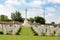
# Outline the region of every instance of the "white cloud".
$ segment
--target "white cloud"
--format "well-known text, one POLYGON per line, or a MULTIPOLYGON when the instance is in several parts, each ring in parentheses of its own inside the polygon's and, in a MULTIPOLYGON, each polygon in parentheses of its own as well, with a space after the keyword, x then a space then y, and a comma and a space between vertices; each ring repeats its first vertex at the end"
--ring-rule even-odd
POLYGON ((46 23, 56 22, 57 23, 56 21, 58 21, 57 18, 55 20, 55 15, 56 14, 48 13, 45 18, 46 19, 46 23))
POLYGON ((8 0, 4 3, 7 5, 13 5, 11 6, 15 5, 19 5, 19 6, 23 5, 33 7, 37 7, 42 5, 43 3, 43 1, 39 0, 32 0, 31 2, 27 3, 26 0, 8 0))
POLYGON ((4 7, 1 3, 0 6, 0 8, 3 8, 4 7))
MULTIPOLYGON (((28 19, 30 17, 41 16, 43 17, 43 11, 40 7, 39 9, 34 8, 32 9, 28 9, 27 14, 28 19)), ((23 11, 21 11, 23 17, 25 17, 25 10, 23 11)))
POLYGON ((10 19, 11 13, 12 12, 13 12, 17 9, 13 8, 15 7, 3 5, 0 4, 0 15, 7 15, 10 19))
POLYGON ((6 0, 4 5, 2 4, 0 4, 0 15, 7 15, 10 19, 11 17, 11 13, 16 11, 17 10, 16 7, 12 6, 15 5, 19 5, 20 4, 18 0, 6 0))
POLYGON ((38 6, 42 5, 42 1, 36 1, 38 0, 34 1, 32 1, 32 2, 28 4, 31 6, 38 6))
POLYGON ((46 0, 49 2, 55 3, 59 3, 60 5, 60 0, 46 0))
POLYGON ((20 1, 16 0, 7 0, 5 3, 5 4, 10 5, 20 5, 21 4, 20 1))
POLYGON ((23 5, 27 5, 27 2, 24 0, 20 0, 22 6, 23 5))
POLYGON ((40 7, 41 5, 46 3, 46 1, 38 0, 33 0, 30 2, 26 2, 26 0, 8 0, 4 3, 8 5, 19 5, 19 6, 23 5, 33 7, 40 7))
POLYGON ((48 7, 47 6, 46 11, 51 12, 55 12, 56 10, 56 8, 52 7, 48 7))
POLYGON ((59 21, 54 19, 58 19, 56 17, 56 13, 54 13, 58 11, 56 11, 57 9, 53 7, 47 7, 45 13, 46 13, 46 17, 44 18, 46 18, 46 22, 49 23, 51 23, 53 20, 54 22, 59 21))
POLYGON ((28 2, 26 2, 26 0, 22 0, 20 1, 22 5, 25 5, 30 7, 39 7, 46 2, 45 1, 41 1, 41 0, 33 0, 31 2, 28 3, 28 2), (43 2, 44 2, 44 3, 43 2))
POLYGON ((59 10, 53 7, 50 7, 46 8, 46 12, 45 10, 46 14, 46 18, 45 16, 46 22, 47 23, 51 23, 52 22, 59 23, 60 22, 59 19, 60 19, 58 15, 55 15, 59 12, 56 11, 59 10))
POLYGON ((49 13, 45 16, 47 17, 50 16, 48 17, 53 17, 55 15, 51 13, 49 13))

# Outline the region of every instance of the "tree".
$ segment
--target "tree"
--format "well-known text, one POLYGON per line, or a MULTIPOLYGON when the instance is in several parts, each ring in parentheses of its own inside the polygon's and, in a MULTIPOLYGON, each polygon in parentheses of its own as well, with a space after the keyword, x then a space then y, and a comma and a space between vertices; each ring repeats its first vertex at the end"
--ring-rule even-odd
POLYGON ((55 22, 51 22, 51 24, 55 24, 55 22))
POLYGON ((0 15, 0 21, 5 21, 9 20, 8 17, 9 16, 4 15, 0 15))
POLYGON ((34 22, 34 18, 29 18, 29 20, 32 24, 34 22))
POLYGON ((38 17, 34 17, 34 19, 36 23, 45 24, 45 19, 42 17, 36 16, 38 17))
POLYGON ((11 18, 14 22, 15 21, 23 22, 25 20, 21 17, 21 13, 18 11, 14 12, 16 13, 11 13, 11 18))
POLYGON ((15 14, 13 13, 11 14, 11 18, 14 22, 16 18, 15 19, 15 14))

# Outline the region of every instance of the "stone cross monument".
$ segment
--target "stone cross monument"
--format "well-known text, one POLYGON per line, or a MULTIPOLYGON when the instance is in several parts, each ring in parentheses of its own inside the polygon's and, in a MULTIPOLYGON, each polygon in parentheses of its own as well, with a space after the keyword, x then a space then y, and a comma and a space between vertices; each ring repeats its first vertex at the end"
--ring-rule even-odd
POLYGON ((25 11, 25 19, 23 24, 21 25, 26 26, 30 26, 30 24, 28 20, 27 19, 27 8, 25 11))
POLYGON ((27 8, 25 11, 25 20, 27 20, 27 8))

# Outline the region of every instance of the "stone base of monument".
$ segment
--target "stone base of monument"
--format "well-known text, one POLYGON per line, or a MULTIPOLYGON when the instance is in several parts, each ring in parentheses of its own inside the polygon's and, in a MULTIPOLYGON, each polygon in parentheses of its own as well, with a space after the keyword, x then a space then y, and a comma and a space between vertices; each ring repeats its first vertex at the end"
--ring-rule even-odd
POLYGON ((24 23, 22 25, 26 27, 30 27, 31 26, 28 20, 24 20, 24 23))

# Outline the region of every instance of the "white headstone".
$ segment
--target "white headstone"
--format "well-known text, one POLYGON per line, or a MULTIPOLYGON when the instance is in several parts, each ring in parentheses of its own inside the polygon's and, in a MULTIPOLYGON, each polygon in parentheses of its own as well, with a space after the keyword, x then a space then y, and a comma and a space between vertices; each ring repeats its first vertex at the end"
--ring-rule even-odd
POLYGON ((45 25, 42 25, 38 26, 39 31, 42 36, 44 33, 44 36, 46 32, 46 28, 45 25))
POLYGON ((48 36, 52 35, 50 33, 50 26, 47 26, 47 30, 46 35, 48 36))
POLYGON ((53 34, 54 32, 54 26, 51 25, 50 28, 50 33, 53 34))
POLYGON ((2 25, 0 23, 0 31, 2 31, 2 25))
POLYGON ((14 26, 13 24, 12 34, 15 35, 18 31, 20 29, 20 25, 15 24, 14 26))
POLYGON ((3 33, 6 34, 7 34, 6 26, 4 24, 3 26, 3 33))
POLYGON ((60 28, 58 26, 54 28, 56 29, 54 30, 55 32, 55 36, 59 36, 60 32, 60 28))

